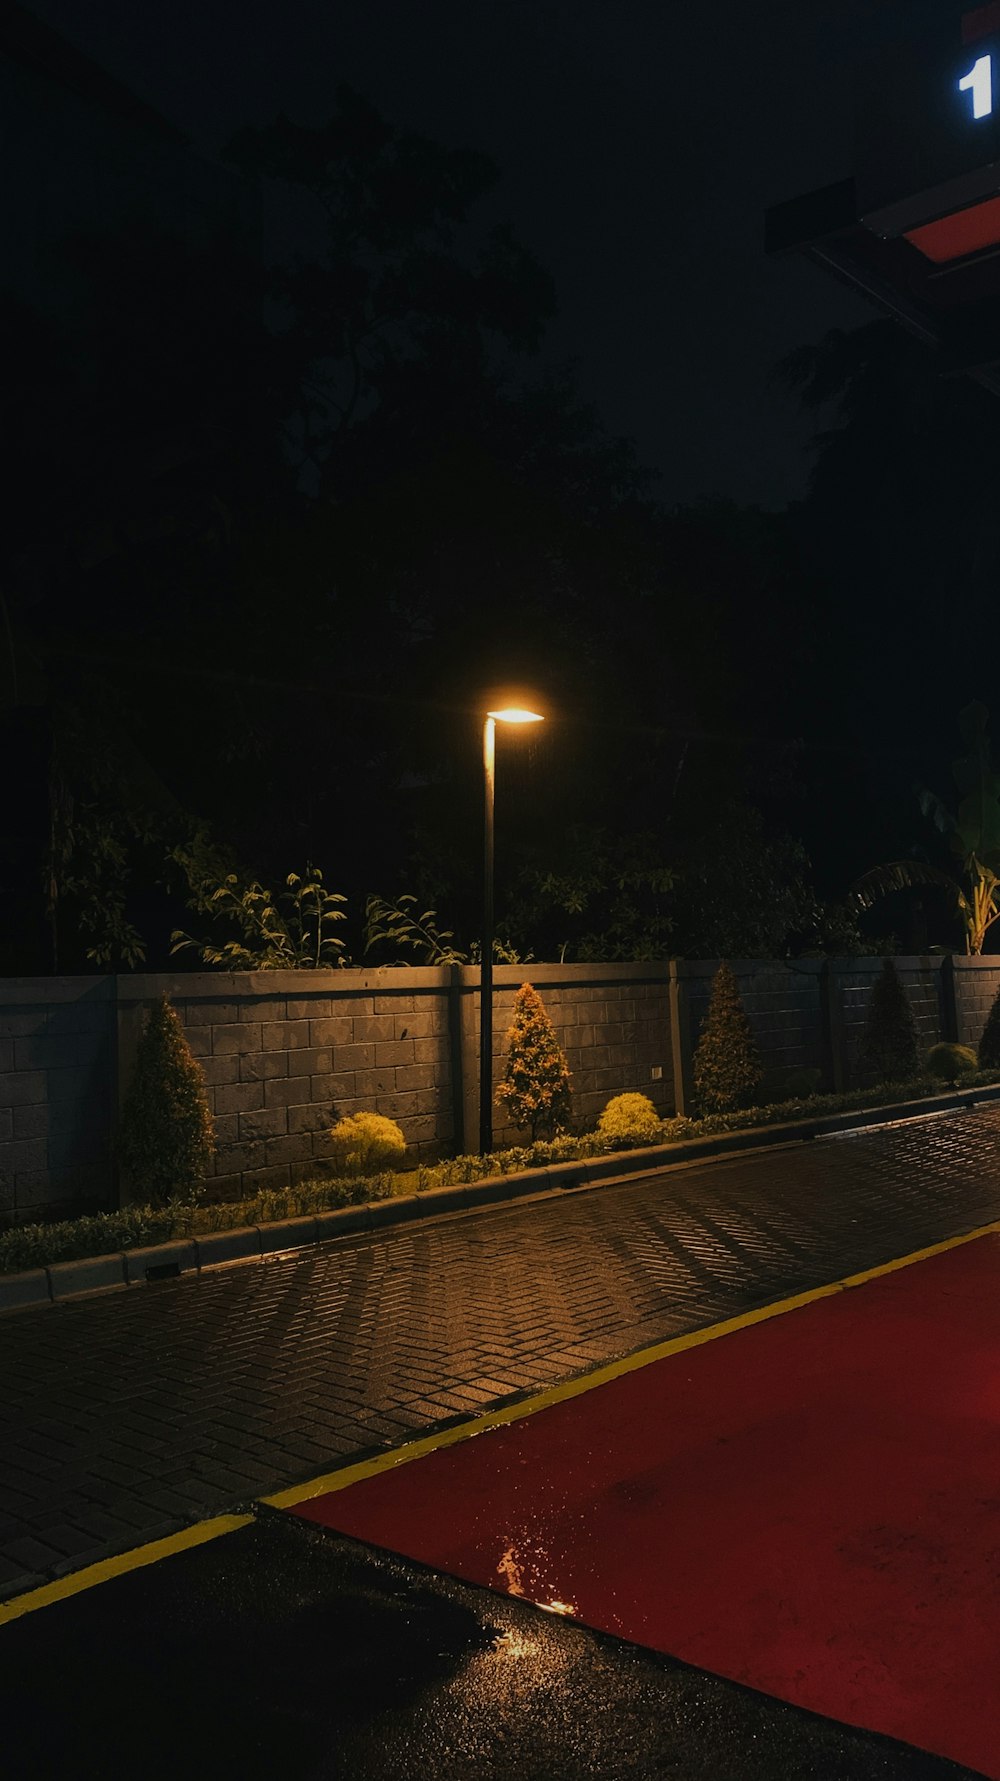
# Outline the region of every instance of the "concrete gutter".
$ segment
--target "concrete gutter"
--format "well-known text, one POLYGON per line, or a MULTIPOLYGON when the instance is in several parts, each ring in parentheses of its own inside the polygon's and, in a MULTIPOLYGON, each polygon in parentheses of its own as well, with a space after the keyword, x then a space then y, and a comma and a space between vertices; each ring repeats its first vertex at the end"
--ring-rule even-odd
POLYGON ((1000 1083, 782 1124, 756 1127, 545 1166, 477 1181, 261 1225, 216 1232, 102 1256, 82 1258, 0 1277, 0 1312, 23 1310, 109 1289, 152 1283, 236 1261, 264 1260, 341 1238, 529 1196, 550 1197, 555 1193, 608 1186, 643 1179, 666 1168, 692 1164, 755 1149, 774 1148, 821 1137, 969 1109, 1000 1098, 1000 1083))

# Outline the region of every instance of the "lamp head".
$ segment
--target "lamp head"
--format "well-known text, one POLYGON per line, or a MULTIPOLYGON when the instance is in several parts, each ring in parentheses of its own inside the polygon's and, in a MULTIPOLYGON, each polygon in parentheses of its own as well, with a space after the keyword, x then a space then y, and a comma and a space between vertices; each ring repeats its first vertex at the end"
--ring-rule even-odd
POLYGON ((511 724, 526 724, 544 721, 542 714, 517 706, 508 706, 503 708, 488 711, 487 716, 496 720, 511 724))

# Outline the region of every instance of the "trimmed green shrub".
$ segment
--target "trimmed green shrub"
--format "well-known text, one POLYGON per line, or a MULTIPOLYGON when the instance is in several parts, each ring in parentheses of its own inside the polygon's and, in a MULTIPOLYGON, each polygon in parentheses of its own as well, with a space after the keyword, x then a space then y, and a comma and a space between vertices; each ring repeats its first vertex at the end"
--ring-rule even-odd
POLYGON ((193 1204, 201 1194, 216 1145, 202 1070, 192 1054, 176 1012, 165 994, 149 1011, 137 1049, 134 1074, 122 1114, 118 1142, 118 1154, 128 1184, 130 1200, 158 1207, 174 1201, 193 1204))
POLYGON ((528 1129, 532 1144, 539 1135, 552 1135, 565 1128, 571 1113, 570 1072, 551 1021, 538 993, 529 982, 520 987, 515 998, 512 1021, 507 1034, 507 1056, 504 1080, 497 1087, 497 1098, 505 1107, 515 1127, 528 1129))
POLYGON ((762 1080, 762 1070, 758 1052, 731 967, 722 960, 713 980, 709 1004, 693 1058, 693 1081, 699 1109, 705 1113, 727 1112, 751 1105, 762 1080))
POLYGON ((335 1169, 347 1176, 370 1176, 381 1170, 399 1167, 405 1158, 406 1141, 400 1126, 388 1117, 368 1112, 363 1112, 341 1118, 330 1132, 332 1144, 330 1159, 335 1169))
POLYGON ((314 1179, 286 1188, 262 1190, 248 1199, 188 1207, 175 1201, 162 1210, 143 1205, 46 1224, 18 1225, 0 1234, 0 1274, 91 1256, 96 1256, 221 1230, 228 1230, 391 1197, 395 1191, 396 1177, 388 1172, 361 1179, 314 1179))
POLYGON ((1000 988, 997 989, 978 1047, 978 1061, 981 1069, 1000 1069, 1000 988))
POLYGON ((642 1145, 658 1142, 662 1133, 662 1123, 651 1100, 641 1093, 623 1093, 611 1099, 601 1114, 597 1126, 598 1137, 615 1146, 642 1145))
POLYGON ((883 968, 870 993, 858 1054, 858 1063, 862 1072, 872 1075, 878 1083, 887 1083, 907 1080, 918 1075, 919 1060, 916 1028, 910 1001, 892 958, 883 959, 883 968))
POLYGON ((955 1082, 961 1077, 975 1071, 978 1067, 976 1052, 970 1047, 950 1042, 942 1042, 930 1047, 925 1060, 925 1069, 928 1074, 948 1082, 955 1082))

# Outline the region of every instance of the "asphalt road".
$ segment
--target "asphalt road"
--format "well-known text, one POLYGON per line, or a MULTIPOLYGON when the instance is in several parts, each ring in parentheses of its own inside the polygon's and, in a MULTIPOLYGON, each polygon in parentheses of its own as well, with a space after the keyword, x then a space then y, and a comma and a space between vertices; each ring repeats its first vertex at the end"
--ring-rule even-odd
POLYGON ((4 1781, 175 1781, 178 1775, 224 1781, 536 1781, 968 1781, 973 1772, 888 1740, 857 1732, 568 1622, 525 1603, 450 1581, 376 1551, 265 1510, 255 1525, 32 1614, 0 1630, 0 1717, 4 1781))

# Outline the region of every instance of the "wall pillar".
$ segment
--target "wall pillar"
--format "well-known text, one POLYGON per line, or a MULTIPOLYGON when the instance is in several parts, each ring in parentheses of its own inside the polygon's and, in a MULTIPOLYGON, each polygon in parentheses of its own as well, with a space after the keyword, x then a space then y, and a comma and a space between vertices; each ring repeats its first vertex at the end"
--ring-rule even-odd
POLYGON ((819 975, 820 1010, 822 1039, 827 1085, 835 1093, 844 1093, 846 1086, 846 1049, 844 1039, 843 1009, 840 985, 831 960, 825 960, 819 975))
POLYGON ((457 1154, 466 1153, 465 1064, 463 1041, 463 1000, 462 967, 456 963, 448 967, 447 1015, 449 1071, 453 1126, 453 1145, 457 1154))
POLYGON ((474 1151, 478 1134, 479 1104, 479 1048, 480 1040, 478 1016, 479 966, 459 966, 455 968, 457 974, 460 1030, 459 1042, 462 1059, 461 1090, 464 1113, 462 1125, 465 1141, 472 1142, 474 1151))
POLYGON ((956 1043, 959 1037, 954 958, 950 955, 944 955, 937 975, 940 1031, 942 1041, 956 1043))
POLYGON ((690 1116, 693 1106, 693 1087, 691 1029, 690 1009, 683 960, 671 959, 669 963, 669 1009, 675 1107, 678 1116, 690 1116))

